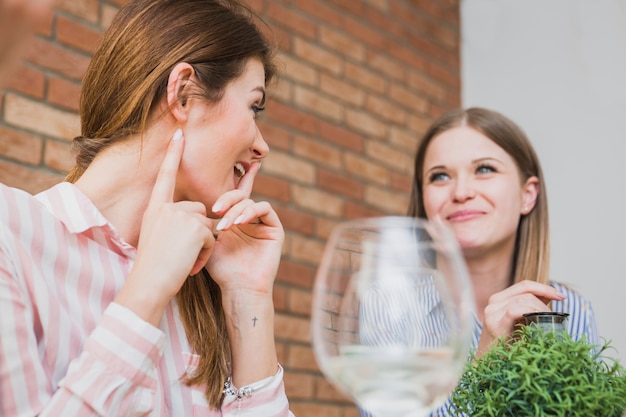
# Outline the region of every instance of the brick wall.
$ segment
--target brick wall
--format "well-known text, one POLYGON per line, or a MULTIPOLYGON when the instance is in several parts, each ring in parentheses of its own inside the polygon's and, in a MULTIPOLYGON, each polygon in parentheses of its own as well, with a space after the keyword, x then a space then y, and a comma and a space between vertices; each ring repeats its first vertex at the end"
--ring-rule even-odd
MULTIPOLYGON (((309 315, 313 278, 325 241, 333 225, 342 220, 369 215, 405 213, 408 201, 413 153, 420 135, 436 115, 460 104, 459 0, 248 0, 270 25, 279 48, 280 81, 271 93, 267 109, 259 124, 272 150, 255 185, 255 197, 271 201, 278 212, 287 232, 284 254, 276 284, 276 332, 280 360, 286 370, 286 384, 292 409, 299 417, 315 416, 346 417, 358 415, 352 403, 333 389, 318 372, 310 345, 309 315)), ((81 77, 102 34, 123 0, 62 0, 48 22, 40 29, 25 60, 0 98, 0 181, 35 193, 62 179, 73 163, 69 150, 70 139, 79 134, 77 109, 81 77)))

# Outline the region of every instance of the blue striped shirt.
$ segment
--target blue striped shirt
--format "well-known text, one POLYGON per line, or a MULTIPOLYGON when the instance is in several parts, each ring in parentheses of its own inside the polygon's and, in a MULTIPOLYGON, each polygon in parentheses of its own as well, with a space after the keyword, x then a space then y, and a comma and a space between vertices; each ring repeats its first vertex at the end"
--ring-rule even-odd
MULTIPOLYGON (((552 312, 569 313, 568 322, 568 332, 576 341, 584 335, 589 344, 600 345, 596 321, 590 301, 585 298, 575 291, 559 283, 552 282, 549 284, 566 296, 564 301, 552 301, 552 312)), ((423 331, 418 329, 409 332, 409 322, 391 329, 383 324, 380 328, 385 328, 384 332, 375 334, 369 330, 364 334, 363 343, 370 344, 384 345, 398 338, 407 337, 402 335, 423 334, 423 331)), ((404 303, 395 303, 391 302, 386 306, 369 305, 368 310, 374 314, 374 312, 385 312, 382 317, 375 318, 371 315, 365 315, 363 320, 372 323, 384 323, 389 321, 385 316, 389 314, 388 310, 395 305, 404 305, 404 303)), ((431 413, 429 417, 461 417, 465 414, 454 414, 450 399, 440 407, 431 413)), ((477 348, 482 330, 482 324, 476 316, 472 344, 472 351, 477 348)), ((438 296, 434 296, 426 303, 428 310, 436 314, 432 315, 428 323, 433 323, 432 317, 436 317, 437 304, 438 296)), ((432 338, 432 343, 436 343, 437 334, 446 333, 433 327, 428 329, 427 334, 432 338)), ((360 409, 360 417, 374 417, 370 412, 360 409)), ((372 331, 378 325, 370 325, 372 331)), ((397 294, 397 296, 408 296, 405 294, 397 294)))

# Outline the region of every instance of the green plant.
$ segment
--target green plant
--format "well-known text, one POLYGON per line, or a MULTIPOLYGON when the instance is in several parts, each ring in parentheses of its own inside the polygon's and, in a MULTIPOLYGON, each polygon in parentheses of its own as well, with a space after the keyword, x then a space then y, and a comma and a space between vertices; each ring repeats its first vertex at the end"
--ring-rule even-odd
POLYGON ((455 413, 462 412, 472 417, 498 417, 511 416, 520 417, 561 416, 565 417, 584 416, 621 417, 626 409, 626 371, 618 361, 603 356, 610 347, 608 342, 600 347, 589 344, 583 339, 575 341, 565 332, 544 331, 534 325, 519 327, 510 339, 499 339, 492 350, 468 363, 459 383, 452 395, 452 402, 456 409, 455 413))

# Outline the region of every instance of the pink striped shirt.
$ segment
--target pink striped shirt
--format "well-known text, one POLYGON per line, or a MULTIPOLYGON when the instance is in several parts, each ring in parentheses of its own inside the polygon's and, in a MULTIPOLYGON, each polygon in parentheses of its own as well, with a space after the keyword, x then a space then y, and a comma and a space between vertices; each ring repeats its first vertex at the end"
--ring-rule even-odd
POLYGON ((20 190, 0 185, 0 415, 6 417, 67 416, 292 416, 284 390, 282 367, 275 376, 251 385, 257 389, 251 396, 240 398, 227 394, 221 410, 210 410, 204 398, 202 387, 189 387, 180 381, 185 374, 194 370, 198 357, 191 352, 174 301, 170 302, 158 329, 144 321, 129 310, 112 302, 128 275, 136 254, 135 248, 125 242, 91 202, 71 183, 62 183, 34 197, 20 190))

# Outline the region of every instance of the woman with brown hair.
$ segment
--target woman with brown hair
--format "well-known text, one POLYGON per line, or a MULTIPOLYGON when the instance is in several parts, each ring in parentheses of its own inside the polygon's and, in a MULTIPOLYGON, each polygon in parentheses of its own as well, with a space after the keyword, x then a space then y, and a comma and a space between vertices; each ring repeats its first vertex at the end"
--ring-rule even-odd
POLYGON ((272 289, 285 232, 271 205, 249 199, 255 176, 269 150, 254 120, 265 105, 266 87, 275 75, 271 49, 249 10, 234 0, 131 0, 117 15, 85 74, 80 105, 82 135, 74 140, 77 164, 65 181, 35 196, 0 184, 0 414, 8 416, 46 415, 59 416, 103 415, 196 416, 226 415, 291 416, 274 345, 272 289))

